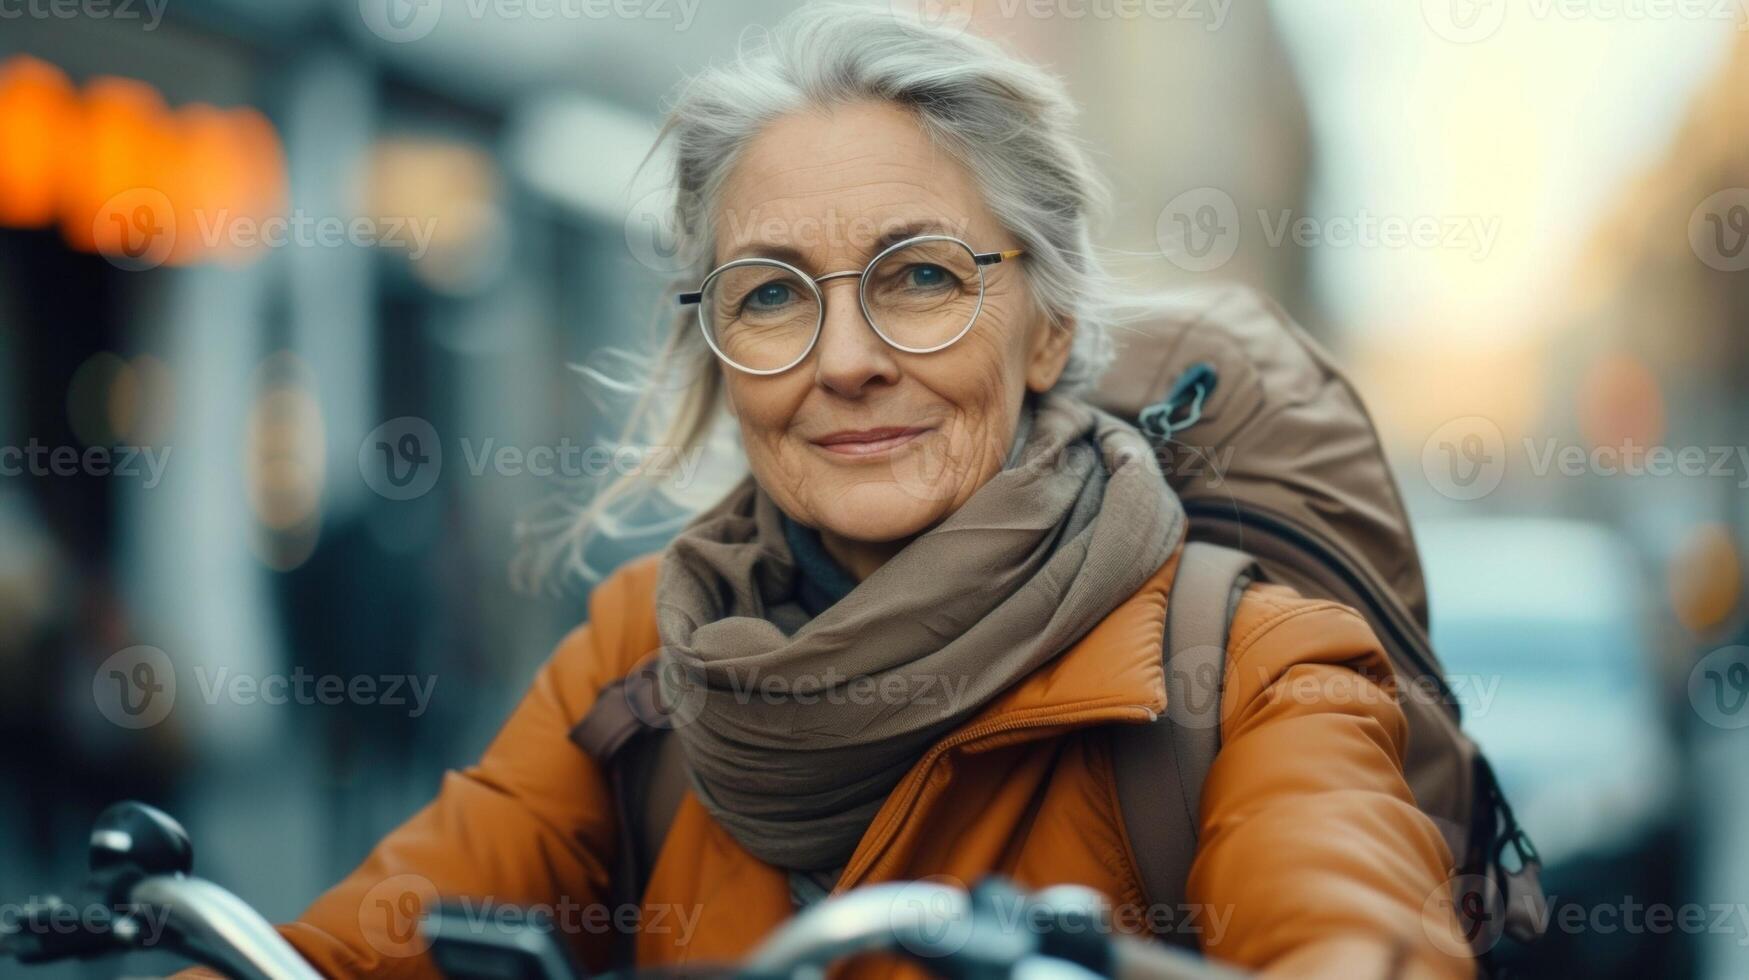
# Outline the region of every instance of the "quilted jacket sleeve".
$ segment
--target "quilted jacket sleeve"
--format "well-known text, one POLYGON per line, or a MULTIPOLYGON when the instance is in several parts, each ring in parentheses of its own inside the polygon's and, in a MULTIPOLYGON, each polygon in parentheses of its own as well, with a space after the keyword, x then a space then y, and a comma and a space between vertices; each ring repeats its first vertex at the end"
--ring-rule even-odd
POLYGON ((1445 895, 1454 862, 1434 823, 1416 807, 1402 771, 1408 724, 1394 698, 1394 677, 1373 632, 1357 613, 1337 603, 1302 599, 1280 586, 1255 586, 1248 592, 1233 622, 1222 708, 1222 744, 1203 790, 1201 843, 1188 883, 1188 899, 1228 927, 1203 936, 1209 954, 1272 975, 1303 977, 1472 977, 1476 969, 1456 937, 1457 924, 1445 895))

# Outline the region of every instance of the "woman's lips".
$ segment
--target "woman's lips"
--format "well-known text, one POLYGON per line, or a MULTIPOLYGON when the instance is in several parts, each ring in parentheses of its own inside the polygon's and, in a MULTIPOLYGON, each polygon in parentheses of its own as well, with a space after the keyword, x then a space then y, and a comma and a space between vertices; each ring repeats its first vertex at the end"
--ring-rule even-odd
POLYGON ((933 430, 932 427, 883 427, 872 429, 836 432, 814 440, 814 444, 828 452, 844 456, 866 456, 877 455, 894 450, 933 430))

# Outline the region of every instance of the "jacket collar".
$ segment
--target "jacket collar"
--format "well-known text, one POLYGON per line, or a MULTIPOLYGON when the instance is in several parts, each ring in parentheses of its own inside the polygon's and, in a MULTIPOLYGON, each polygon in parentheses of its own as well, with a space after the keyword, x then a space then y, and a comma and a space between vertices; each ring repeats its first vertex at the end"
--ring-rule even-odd
POLYGON ((960 730, 995 728, 1006 729, 1018 723, 1048 727, 1083 717, 1110 716, 1112 720, 1149 720, 1165 711, 1166 691, 1163 658, 1167 597, 1183 544, 1137 591, 1117 606, 1081 640, 995 698, 963 725, 960 730))
MULTIPOLYGON (((1166 598, 1181 549, 1181 542, 1169 560, 1133 594, 1121 603, 1077 643, 992 700, 961 726, 961 731, 992 725, 1006 727, 1007 722, 1025 717, 1047 724, 1060 713, 1103 712, 1120 708, 1149 721, 1133 708, 1142 707, 1156 716, 1165 710, 1165 682, 1162 664, 1166 598)), ((816 532, 784 516, 784 532, 798 568, 798 596, 811 617, 848 594, 856 585, 855 579, 826 552, 816 532)))

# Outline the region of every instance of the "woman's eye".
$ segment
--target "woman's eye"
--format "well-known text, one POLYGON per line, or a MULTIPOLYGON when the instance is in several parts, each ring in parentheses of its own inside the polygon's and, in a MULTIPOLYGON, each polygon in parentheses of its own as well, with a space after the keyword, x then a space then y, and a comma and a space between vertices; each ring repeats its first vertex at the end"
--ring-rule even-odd
POLYGON ((948 281, 950 273, 939 265, 925 264, 912 266, 906 278, 906 282, 909 286, 926 288, 939 287, 948 281))
POLYGON ((781 283, 767 283, 754 289, 747 299, 750 306, 768 308, 779 306, 791 299, 793 292, 789 286, 781 283))

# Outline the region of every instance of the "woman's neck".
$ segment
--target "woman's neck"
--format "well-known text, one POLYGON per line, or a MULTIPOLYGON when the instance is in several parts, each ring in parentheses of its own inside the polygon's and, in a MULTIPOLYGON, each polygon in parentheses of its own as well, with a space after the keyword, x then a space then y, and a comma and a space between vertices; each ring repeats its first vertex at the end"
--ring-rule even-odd
POLYGON ((884 542, 866 542, 844 538, 822 529, 820 533, 821 543, 828 555, 859 582, 864 580, 912 540, 907 538, 884 542))

